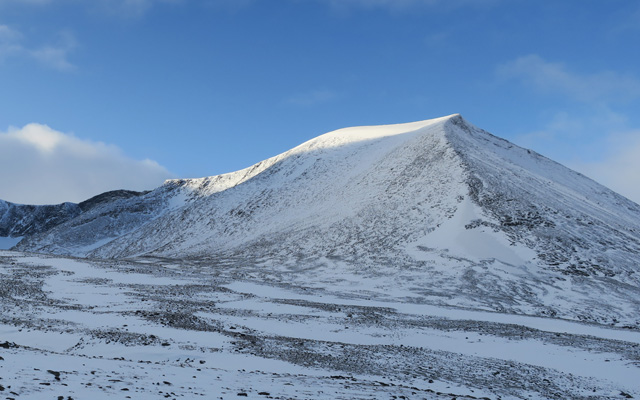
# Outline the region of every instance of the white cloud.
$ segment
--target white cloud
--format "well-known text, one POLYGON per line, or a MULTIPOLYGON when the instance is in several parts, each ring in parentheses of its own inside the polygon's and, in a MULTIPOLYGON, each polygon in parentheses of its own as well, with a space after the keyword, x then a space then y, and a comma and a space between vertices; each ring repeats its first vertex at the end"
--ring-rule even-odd
POLYGON ((8 4, 13 4, 32 5, 30 4, 38 5, 51 3, 54 0, 0 0, 0 6, 8 4))
POLYGON ((626 75, 611 71, 602 72, 591 74, 580 74, 570 71, 564 64, 546 61, 538 55, 533 54, 517 58, 498 67, 497 72, 500 78, 519 81, 537 91, 564 95, 578 101, 590 103, 628 100, 640 97, 640 80, 632 76, 626 75))
POLYGON ((152 0, 102 0, 98 2, 101 8, 112 14, 129 17, 137 17, 149 10, 156 1, 152 0))
MULTIPOLYGON (((85 0, 0 0, 0 7, 5 6, 44 6, 63 3, 79 5, 87 10, 96 11, 110 15, 128 18, 141 16, 154 6, 161 3, 174 3, 178 4, 187 2, 189 0, 93 0, 89 1, 85 0)), ((247 0, 214 0, 215 2, 228 1, 229 3, 236 2, 243 2, 247 0)))
POLYGON ((603 160, 595 162, 578 162, 569 164, 572 168, 590 177, 615 191, 640 204, 640 131, 617 136, 612 141, 610 150, 603 160))
POLYGON ((32 123, 20 128, 11 128, 6 132, 0 132, 0 199, 23 204, 50 204, 68 201, 78 202, 105 191, 119 189, 142 190, 155 188, 173 175, 153 160, 136 160, 126 157, 117 146, 80 139, 72 135, 54 130, 45 125, 32 123))
POLYGON ((318 90, 313 90, 305 93, 301 93, 290 97, 286 100, 287 103, 298 106, 311 106, 327 102, 332 100, 339 96, 333 91, 325 89, 320 89, 318 90))
POLYGON ((480 6, 491 5, 501 0, 316 0, 324 3, 329 4, 332 8, 341 12, 345 12, 351 9, 387 9, 396 12, 400 12, 414 10, 424 8, 431 8, 438 7, 439 10, 449 10, 464 6, 480 6))
POLYGON ((76 46, 76 41, 74 36, 68 32, 63 32, 58 35, 58 39, 55 43, 43 45, 35 47, 29 47, 24 45, 24 35, 18 31, 11 28, 5 25, 0 25, 0 62, 13 57, 20 57, 34 60, 47 67, 63 71, 68 71, 76 68, 68 59, 69 54, 73 51, 76 46))
POLYGON ((628 118, 621 114, 612 110, 605 106, 586 106, 579 110, 570 113, 565 111, 554 111, 548 122, 540 130, 519 135, 513 139, 518 145, 528 148, 532 148, 544 154, 550 154, 539 147, 545 146, 551 150, 551 158, 560 159, 573 156, 566 151, 571 148, 576 151, 580 149, 584 150, 590 143, 598 142, 598 149, 602 150, 608 136, 616 132, 622 131, 627 129, 628 118))
POLYGON ((620 10, 619 17, 613 21, 610 33, 617 35, 627 35, 632 34, 640 29, 640 6, 638 3, 630 2, 626 10, 622 8, 620 10))
POLYGON ((427 46, 432 47, 439 47, 447 45, 449 41, 450 37, 450 32, 439 32, 431 34, 425 37, 424 41, 427 46))
POLYGON ((329 0, 333 5, 338 6, 344 5, 345 6, 355 6, 371 8, 380 7, 407 8, 405 7, 424 5, 433 5, 440 2, 440 0, 329 0))
POLYGON ((23 51, 22 48, 18 43, 22 39, 22 35, 18 31, 14 30, 9 27, 5 25, 0 25, 0 62, 23 51))
POLYGON ((93 8, 111 15, 128 18, 136 18, 142 16, 153 7, 159 4, 178 4, 183 3, 187 0, 97 0, 91 3, 90 3, 93 8))
POLYGON ((68 61, 68 55, 76 48, 77 44, 74 36, 68 32, 63 32, 58 35, 58 40, 56 44, 52 45, 47 45, 37 48, 28 51, 28 55, 42 64, 61 71, 67 71, 75 69, 75 66, 68 61))
POLYGON ((20 38, 21 34, 18 32, 5 25, 0 25, 0 43, 8 42, 12 42, 20 38))

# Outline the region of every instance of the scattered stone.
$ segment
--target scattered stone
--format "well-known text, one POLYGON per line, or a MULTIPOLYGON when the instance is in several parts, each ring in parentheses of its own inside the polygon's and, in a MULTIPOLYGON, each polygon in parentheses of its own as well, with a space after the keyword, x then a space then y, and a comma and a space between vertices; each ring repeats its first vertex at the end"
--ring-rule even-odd
POLYGON ((47 370, 47 372, 55 376, 55 380, 60 381, 60 372, 52 370, 47 370))

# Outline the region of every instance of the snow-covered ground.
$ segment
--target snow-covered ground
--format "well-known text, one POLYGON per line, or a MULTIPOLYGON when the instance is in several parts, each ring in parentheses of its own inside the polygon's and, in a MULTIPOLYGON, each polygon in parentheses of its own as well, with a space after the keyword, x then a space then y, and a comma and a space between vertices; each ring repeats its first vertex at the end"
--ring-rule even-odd
POLYGON ((118 398, 149 399, 176 398, 325 398, 329 399, 386 398, 429 399, 578 399, 620 399, 640 396, 640 331, 564 320, 433 305, 411 290, 412 283, 384 285, 378 276, 335 270, 296 271, 297 280, 259 273, 263 266, 242 264, 236 260, 173 260, 154 258, 108 261, 63 258, 4 251, 0 253, 0 291, 1 301, 0 340, 0 388, 4 397, 19 399, 70 398, 118 398))

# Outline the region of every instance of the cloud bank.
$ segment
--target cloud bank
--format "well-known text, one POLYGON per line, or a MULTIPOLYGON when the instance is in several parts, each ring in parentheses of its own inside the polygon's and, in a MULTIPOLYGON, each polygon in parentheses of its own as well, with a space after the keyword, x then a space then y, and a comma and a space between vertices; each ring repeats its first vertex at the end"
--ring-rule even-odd
POLYGON ((54 204, 67 201, 80 202, 105 191, 119 189, 142 190, 151 189, 160 185, 166 179, 174 176, 153 160, 134 160, 124 155, 118 147, 99 142, 85 140, 55 130, 45 125, 33 123, 20 128, 11 128, 6 132, 0 132, 0 199, 21 204, 54 204))

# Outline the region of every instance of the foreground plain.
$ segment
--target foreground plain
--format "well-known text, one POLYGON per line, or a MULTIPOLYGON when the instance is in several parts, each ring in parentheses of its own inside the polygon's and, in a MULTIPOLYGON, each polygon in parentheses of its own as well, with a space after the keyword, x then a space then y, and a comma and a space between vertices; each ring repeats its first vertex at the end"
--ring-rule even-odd
POLYGON ((263 266, 236 259, 178 261, 147 256, 124 261, 76 259, 0 251, 0 390, 3 398, 125 399, 200 398, 360 399, 375 398, 440 399, 615 399, 640 397, 640 331, 595 324, 433 304, 409 281, 401 282, 370 271, 366 276, 350 269, 270 267, 267 272, 263 266))

